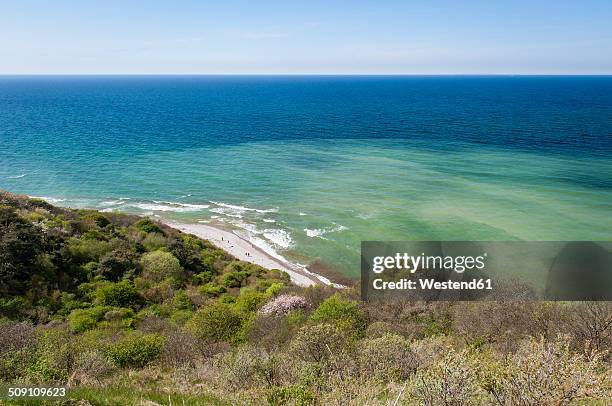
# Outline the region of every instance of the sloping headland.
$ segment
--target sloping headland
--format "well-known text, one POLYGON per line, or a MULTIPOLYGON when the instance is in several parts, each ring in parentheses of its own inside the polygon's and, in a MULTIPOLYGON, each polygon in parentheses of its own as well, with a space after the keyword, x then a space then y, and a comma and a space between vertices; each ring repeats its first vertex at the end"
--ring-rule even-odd
MULTIPOLYGON (((64 386, 69 398, 60 404, 97 405, 323 405, 370 404, 374 405, 609 404, 611 391, 612 306, 610 302, 573 303, 499 302, 411 302, 375 303, 361 302, 356 288, 336 289, 317 282, 316 277, 295 272, 291 276, 306 287, 291 282, 289 266, 258 253, 231 233, 202 227, 184 229, 209 238, 205 240, 143 217, 124 214, 60 208, 43 201, 0 191, 0 391, 15 386, 64 386)), ((34 404, 28 401, 0 400, 2 404, 34 404)), ((58 404, 50 400, 35 404, 58 404)))

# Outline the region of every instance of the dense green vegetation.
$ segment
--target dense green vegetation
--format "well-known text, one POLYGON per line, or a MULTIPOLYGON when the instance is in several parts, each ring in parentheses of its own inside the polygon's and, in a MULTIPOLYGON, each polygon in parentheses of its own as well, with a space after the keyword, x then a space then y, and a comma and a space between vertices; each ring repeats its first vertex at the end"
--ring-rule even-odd
POLYGON ((516 405, 606 404, 612 395, 610 348, 612 343, 612 308, 610 303, 361 303, 354 289, 335 290, 327 287, 300 288, 292 285, 284 273, 239 261, 207 242, 148 219, 122 214, 58 208, 39 200, 0 193, 0 383, 69 385, 71 399, 64 404, 94 405, 157 404, 247 404, 298 405, 335 404, 516 405))

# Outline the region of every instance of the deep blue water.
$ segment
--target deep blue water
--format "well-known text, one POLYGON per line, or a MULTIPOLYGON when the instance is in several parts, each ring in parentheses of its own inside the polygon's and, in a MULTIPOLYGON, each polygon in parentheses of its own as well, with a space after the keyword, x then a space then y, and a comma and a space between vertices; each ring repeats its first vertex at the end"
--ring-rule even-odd
POLYGON ((305 263, 315 259, 349 274, 356 274, 358 242, 362 239, 609 239, 612 235, 612 77, 415 76, 403 77, 342 76, 32 77, 0 77, 0 189, 48 197, 61 204, 133 211, 194 221, 222 222, 246 231, 250 237, 305 263))

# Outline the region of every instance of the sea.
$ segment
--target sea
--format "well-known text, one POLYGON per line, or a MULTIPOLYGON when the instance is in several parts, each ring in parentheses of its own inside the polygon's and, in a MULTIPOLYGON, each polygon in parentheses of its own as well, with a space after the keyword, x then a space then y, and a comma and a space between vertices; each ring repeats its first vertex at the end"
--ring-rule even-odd
POLYGON ((168 220, 228 227, 270 253, 290 261, 350 277, 359 276, 361 240, 612 240, 612 77, 606 76, 0 76, 0 189, 42 198, 61 206, 128 212, 168 220))

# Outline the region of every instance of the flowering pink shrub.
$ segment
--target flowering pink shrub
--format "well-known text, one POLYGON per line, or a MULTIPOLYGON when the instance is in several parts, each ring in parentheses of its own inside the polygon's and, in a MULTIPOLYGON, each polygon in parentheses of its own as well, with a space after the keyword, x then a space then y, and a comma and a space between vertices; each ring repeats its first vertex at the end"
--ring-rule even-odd
POLYGON ((267 315, 276 316, 284 315, 294 310, 308 308, 308 303, 305 298, 300 296, 284 295, 280 295, 274 299, 269 302, 260 309, 259 313, 263 315, 267 315))

